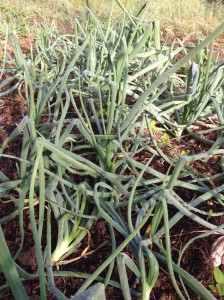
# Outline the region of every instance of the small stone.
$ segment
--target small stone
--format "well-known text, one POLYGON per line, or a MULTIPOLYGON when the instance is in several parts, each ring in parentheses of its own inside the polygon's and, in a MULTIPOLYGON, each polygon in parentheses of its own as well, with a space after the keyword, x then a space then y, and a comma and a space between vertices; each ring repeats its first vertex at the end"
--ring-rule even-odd
POLYGON ((224 255, 224 236, 221 236, 213 243, 211 251, 211 259, 213 267, 219 267, 222 263, 223 265, 224 255))

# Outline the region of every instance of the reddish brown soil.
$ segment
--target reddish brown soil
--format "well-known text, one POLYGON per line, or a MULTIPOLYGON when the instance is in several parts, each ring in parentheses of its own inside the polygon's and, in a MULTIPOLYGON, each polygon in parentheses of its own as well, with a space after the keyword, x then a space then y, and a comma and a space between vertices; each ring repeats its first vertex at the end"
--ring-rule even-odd
MULTIPOLYGON (((166 41, 169 46, 172 42, 173 42, 175 38, 177 38, 181 41, 184 41, 184 45, 187 46, 194 46, 196 42, 198 39, 198 35, 194 34, 190 35, 185 33, 175 33, 173 30, 167 29, 162 34, 161 38, 163 42, 166 41)), ((219 59, 220 61, 224 61, 224 37, 219 37, 215 40, 214 45, 214 58, 219 52, 219 59)), ((200 37, 200 41, 201 41, 207 37, 201 35, 200 37)), ((178 44, 178 41, 176 41, 176 44, 178 44)))

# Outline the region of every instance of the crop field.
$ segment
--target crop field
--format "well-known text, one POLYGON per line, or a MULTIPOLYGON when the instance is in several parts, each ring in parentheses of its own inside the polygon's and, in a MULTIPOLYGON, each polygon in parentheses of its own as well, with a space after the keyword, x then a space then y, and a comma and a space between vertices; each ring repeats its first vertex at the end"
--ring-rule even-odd
MULTIPOLYGON (((74 19, 77 18, 85 22, 87 13, 86 6, 90 8, 93 13, 105 24, 107 21, 110 10, 111 0, 105 0, 101 1, 95 0, 7 0, 0 0, 0 23, 6 22, 11 26, 11 30, 16 30, 20 37, 30 35, 34 37, 37 31, 40 23, 51 24, 52 21, 56 21, 61 26, 57 26, 67 34, 70 28, 74 29, 74 19)), ((224 19, 224 13, 223 0, 191 0, 191 5, 189 5, 189 0, 150 0, 146 15, 146 20, 160 20, 163 31, 175 32, 175 34, 192 33, 202 33, 207 35, 213 31, 224 19)), ((135 15, 137 10, 141 8, 145 0, 123 0, 122 3, 128 11, 135 15)), ((112 21, 119 21, 123 18, 123 13, 119 5, 115 5, 112 17, 112 21)))
POLYGON ((222 1, 195 1, 195 14, 188 7, 189 2, 181 0, 178 7, 175 1, 124 1, 120 0, 100 1, 59 0, 11 1, 0 1, 0 230, 0 299, 115 300, 224 299, 224 62, 224 6, 222 1))

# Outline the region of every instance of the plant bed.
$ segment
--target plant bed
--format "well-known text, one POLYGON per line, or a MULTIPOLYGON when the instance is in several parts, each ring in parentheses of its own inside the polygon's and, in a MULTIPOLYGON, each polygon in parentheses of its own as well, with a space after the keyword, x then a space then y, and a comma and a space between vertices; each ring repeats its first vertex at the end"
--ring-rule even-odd
POLYGON ((52 27, 43 26, 39 36, 30 52, 23 53, 16 35, 11 36, 10 53, 4 54, 0 95, 4 101, 1 110, 0 186, 2 238, 0 252, 0 263, 2 267, 0 297, 22 299, 60 299, 90 297, 93 292, 98 299, 111 299, 195 299, 215 299, 208 286, 214 280, 210 249, 218 236, 223 235, 223 135, 223 118, 222 111, 224 70, 218 56, 213 54, 213 41, 224 29, 223 24, 207 38, 190 51, 181 41, 175 41, 169 46, 161 41, 159 22, 144 22, 144 8, 140 11, 137 19, 120 4, 124 15, 123 23, 112 25, 113 4, 106 28, 90 11, 92 20, 85 27, 76 20, 75 25, 76 35, 61 35, 52 27), (13 276, 7 271, 7 267, 13 269, 13 276), (207 273, 199 272, 201 266, 207 273))

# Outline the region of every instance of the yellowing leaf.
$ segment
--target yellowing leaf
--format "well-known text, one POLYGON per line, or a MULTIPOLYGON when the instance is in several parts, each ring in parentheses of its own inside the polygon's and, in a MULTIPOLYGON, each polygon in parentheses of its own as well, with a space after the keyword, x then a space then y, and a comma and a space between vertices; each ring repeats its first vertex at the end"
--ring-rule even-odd
POLYGON ((0 60, 3 59, 4 55, 4 53, 2 49, 0 49, 0 60))
POLYGON ((145 235, 150 237, 151 236, 151 232, 152 228, 151 224, 149 224, 146 230, 145 235))
POLYGON ((156 121, 155 120, 151 120, 150 123, 153 133, 155 134, 157 130, 156 125, 156 121))

